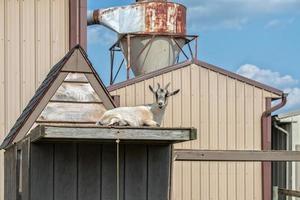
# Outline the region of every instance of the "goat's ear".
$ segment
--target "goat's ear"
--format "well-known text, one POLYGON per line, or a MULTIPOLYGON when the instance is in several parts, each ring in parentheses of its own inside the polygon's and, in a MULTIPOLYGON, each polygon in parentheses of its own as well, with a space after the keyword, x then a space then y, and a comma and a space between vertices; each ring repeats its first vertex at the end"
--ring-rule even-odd
POLYGON ((149 88, 152 93, 156 93, 155 92, 151 85, 149 85, 149 88))
POLYGON ((170 82, 165 86, 165 90, 168 90, 169 85, 170 87, 170 82))
POLYGON ((168 97, 175 95, 181 90, 179 89, 176 90, 168 94, 168 97))

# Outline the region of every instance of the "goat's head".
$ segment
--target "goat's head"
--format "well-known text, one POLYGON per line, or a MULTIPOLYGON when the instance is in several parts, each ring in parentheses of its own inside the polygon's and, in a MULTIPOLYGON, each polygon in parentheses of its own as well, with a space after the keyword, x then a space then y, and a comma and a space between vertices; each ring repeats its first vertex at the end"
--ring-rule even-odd
POLYGON ((165 107, 167 107, 166 106, 168 102, 168 97, 172 96, 176 94, 180 91, 180 89, 174 90, 176 91, 170 92, 169 93, 168 88, 170 84, 169 82, 164 88, 161 88, 159 83, 157 83, 157 90, 154 90, 150 84, 149 87, 150 91, 154 94, 156 98, 156 102, 159 108, 161 109, 165 107))

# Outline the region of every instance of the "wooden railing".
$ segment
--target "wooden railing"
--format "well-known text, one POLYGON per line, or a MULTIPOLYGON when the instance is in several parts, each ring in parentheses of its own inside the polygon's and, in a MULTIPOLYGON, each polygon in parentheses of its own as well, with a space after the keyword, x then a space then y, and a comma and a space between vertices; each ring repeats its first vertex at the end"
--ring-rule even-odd
POLYGON ((300 191, 292 190, 285 189, 283 188, 279 188, 278 186, 274 186, 273 189, 273 200, 278 200, 278 195, 281 194, 286 196, 295 197, 299 197, 300 199, 300 191))

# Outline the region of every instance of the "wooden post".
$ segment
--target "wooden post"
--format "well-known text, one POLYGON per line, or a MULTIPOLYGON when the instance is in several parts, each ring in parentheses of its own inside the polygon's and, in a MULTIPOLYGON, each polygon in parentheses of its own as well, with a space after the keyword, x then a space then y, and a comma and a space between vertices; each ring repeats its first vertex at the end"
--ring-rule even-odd
POLYGON ((272 200, 278 200, 278 186, 273 186, 273 195, 272 200))

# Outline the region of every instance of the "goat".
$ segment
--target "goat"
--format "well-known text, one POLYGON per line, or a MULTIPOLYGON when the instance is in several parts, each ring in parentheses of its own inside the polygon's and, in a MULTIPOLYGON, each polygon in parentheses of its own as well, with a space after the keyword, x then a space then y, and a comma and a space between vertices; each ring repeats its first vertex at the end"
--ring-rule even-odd
POLYGON ((158 88, 155 90, 149 85, 150 91, 155 95, 156 101, 152 104, 130 107, 120 107, 109 110, 104 113, 100 120, 96 123, 97 125, 112 126, 160 126, 165 112, 166 107, 168 103, 168 98, 178 93, 180 90, 178 89, 172 92, 168 92, 169 83, 164 87, 166 88, 161 88, 159 83, 157 83, 158 88))

